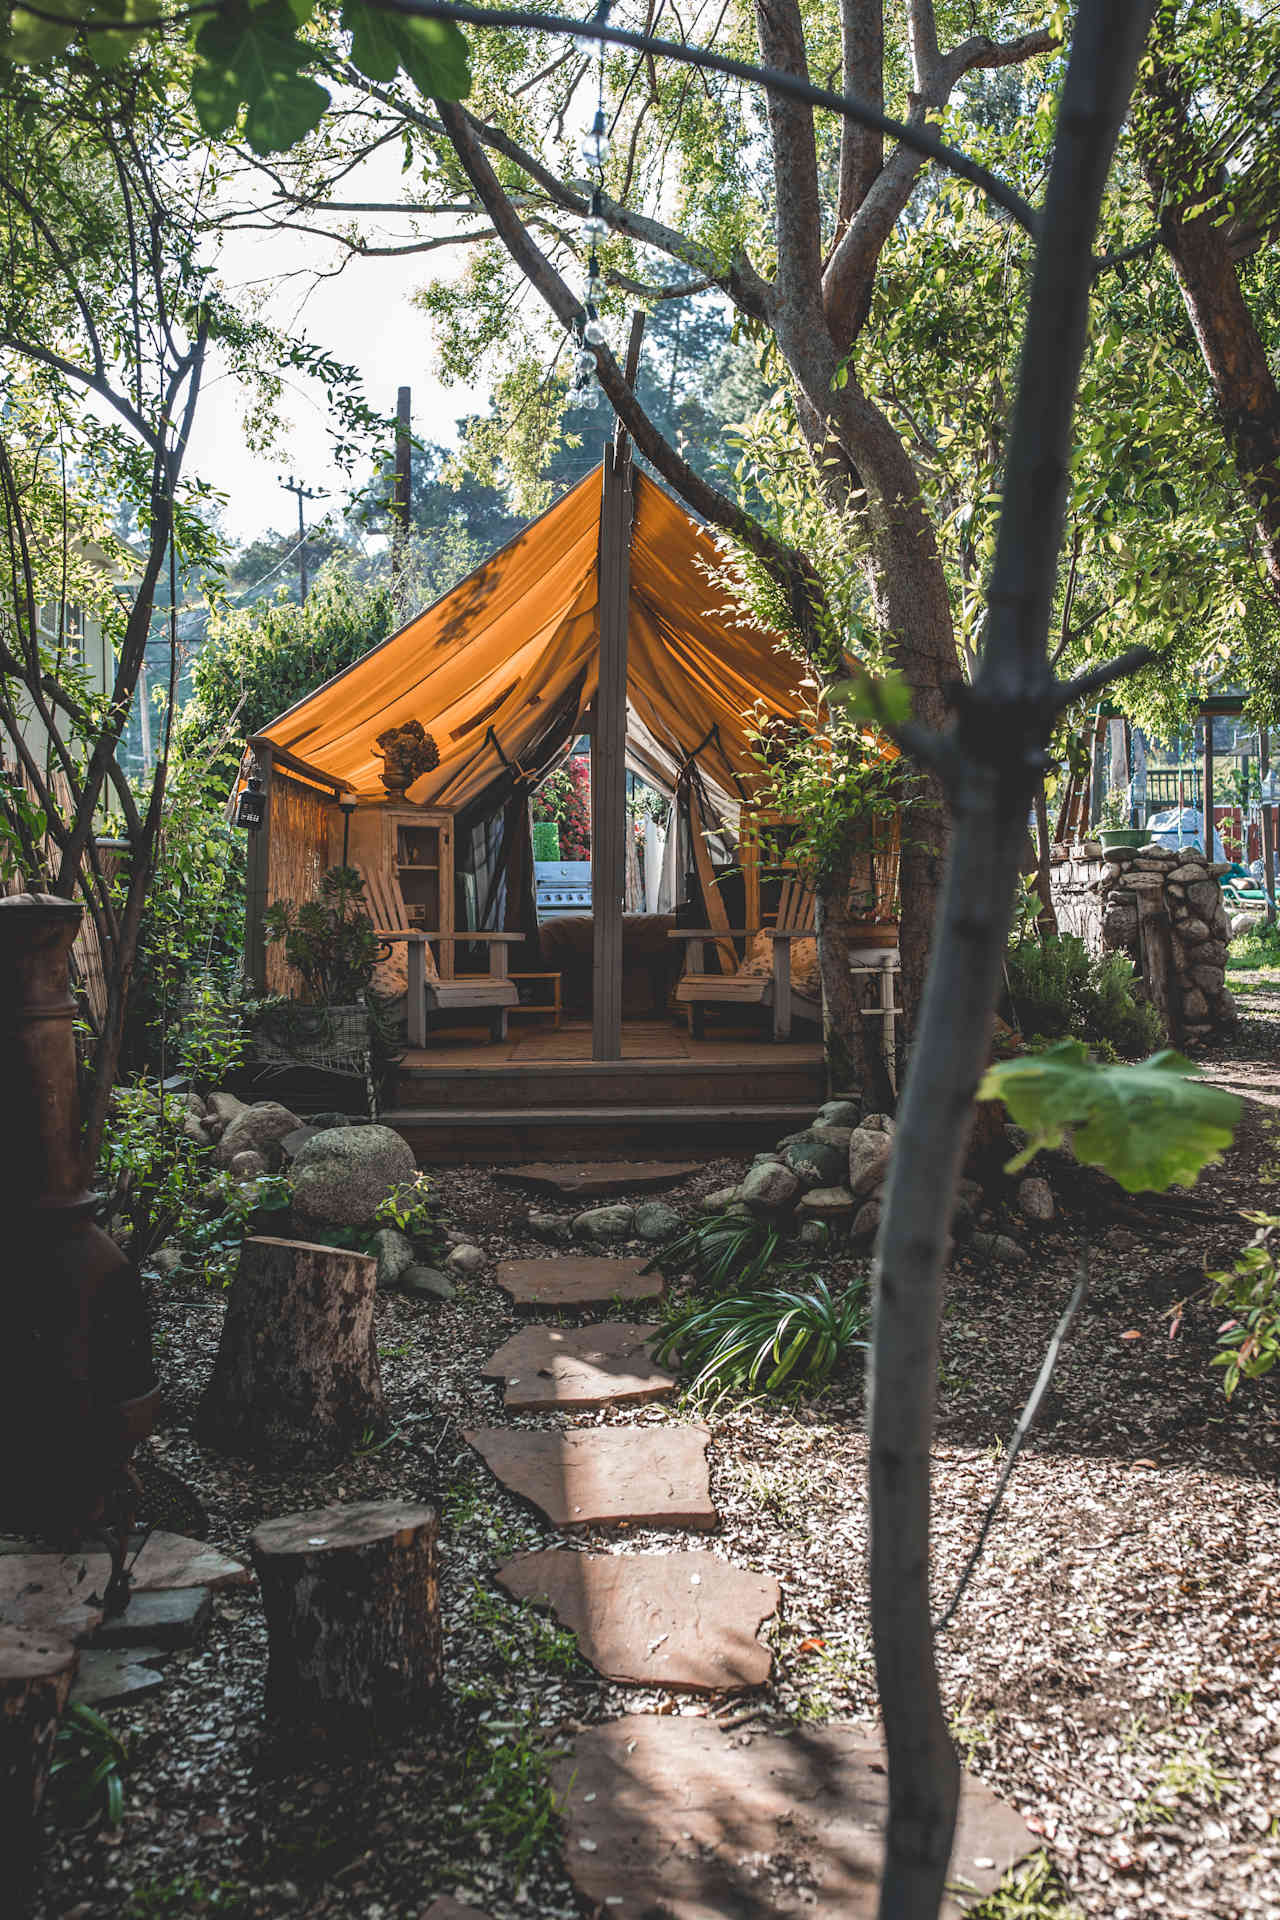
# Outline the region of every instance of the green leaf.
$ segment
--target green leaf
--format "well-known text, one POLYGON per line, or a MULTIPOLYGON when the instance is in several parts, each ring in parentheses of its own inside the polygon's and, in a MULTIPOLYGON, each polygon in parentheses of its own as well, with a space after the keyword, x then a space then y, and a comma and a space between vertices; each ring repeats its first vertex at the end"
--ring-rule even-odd
POLYGON ((1002 1099, 1014 1121, 1032 1135, 1028 1147, 1007 1165, 1009 1173, 1024 1167, 1040 1148, 1060 1146, 1071 1129, 1073 1151, 1081 1162, 1100 1167, 1128 1191, 1163 1190, 1175 1184, 1191 1185, 1230 1143, 1242 1108, 1238 1097, 1196 1078, 1193 1062, 1169 1049, 1135 1065, 1097 1065, 1081 1042, 1067 1039, 1039 1053, 990 1066, 978 1090, 978 1099, 1002 1099))
MULTIPOLYGON (((7 32, 1 44, 4 56, 15 63, 34 65, 61 55, 78 31, 75 21, 55 22, 43 19, 21 7, 15 7, 12 13, 7 32)), ((87 10, 82 1, 71 0, 62 12, 83 15, 87 10)))
POLYGON ((260 154, 287 150, 316 127, 331 99, 327 89, 298 70, 313 57, 313 49, 297 38, 295 13, 287 0, 271 0, 256 9, 236 0, 203 25, 194 41, 199 62, 192 75, 192 96, 203 131, 213 136, 233 126, 242 105, 247 107, 244 132, 253 150, 260 154))
POLYGON ((834 704, 844 705, 851 717, 868 720, 883 726, 896 727, 908 721, 911 709, 911 694, 909 686, 903 675, 895 670, 888 670, 877 678, 865 673, 837 683, 828 691, 828 698, 834 704))
POLYGON ((471 85, 467 41, 455 23, 388 12, 368 4, 366 0, 346 0, 342 10, 342 24, 352 35, 352 62, 371 79, 389 82, 400 67, 425 97, 459 101, 469 93, 471 85))

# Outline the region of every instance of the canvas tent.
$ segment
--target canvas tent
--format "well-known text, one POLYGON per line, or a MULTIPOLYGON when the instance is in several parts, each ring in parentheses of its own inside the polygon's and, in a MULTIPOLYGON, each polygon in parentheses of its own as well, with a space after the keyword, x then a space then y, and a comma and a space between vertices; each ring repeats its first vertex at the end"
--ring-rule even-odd
MULTIPOLYGON (((441 764, 408 789, 409 801, 462 813, 501 793, 514 767, 529 772, 580 731, 597 692, 599 673, 601 474, 598 468, 441 600, 265 728, 255 741, 283 751, 363 799, 384 797, 374 739, 386 729, 418 718, 438 743, 441 764)), ((744 618, 712 575, 721 560, 712 537, 644 473, 635 473, 627 624, 628 757, 635 770, 667 786, 691 758, 730 808, 749 795, 757 769, 750 738, 758 717, 802 718, 801 666, 780 651, 775 636, 744 618)))

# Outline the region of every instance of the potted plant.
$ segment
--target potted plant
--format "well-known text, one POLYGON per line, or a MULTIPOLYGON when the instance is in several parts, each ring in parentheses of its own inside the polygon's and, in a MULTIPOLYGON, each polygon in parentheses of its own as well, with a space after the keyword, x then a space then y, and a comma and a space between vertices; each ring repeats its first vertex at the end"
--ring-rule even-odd
POLYGON ((364 904, 363 878, 356 868, 340 865, 322 874, 317 898, 299 905, 290 900, 274 902, 264 913, 263 924, 267 941, 283 942, 286 961, 301 975, 306 1000, 287 1000, 270 1007, 260 1019, 256 1040, 259 1055, 348 1071, 370 1053, 368 995, 381 947, 364 904))
POLYGON ((1146 844, 1150 837, 1145 828, 1134 828, 1129 823, 1132 811, 1129 788, 1112 788, 1103 800, 1098 838, 1104 853, 1119 848, 1136 848, 1146 844))

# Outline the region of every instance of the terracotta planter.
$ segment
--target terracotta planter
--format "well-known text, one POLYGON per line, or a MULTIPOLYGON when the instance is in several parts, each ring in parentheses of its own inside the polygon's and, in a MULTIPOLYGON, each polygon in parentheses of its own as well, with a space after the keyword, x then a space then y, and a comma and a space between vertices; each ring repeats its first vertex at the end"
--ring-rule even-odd
POLYGON ((80 922, 80 906, 51 896, 23 895, 0 899, 0 1095, 7 1111, 0 1149, 0 1214, 5 1240, 3 1272, 5 1340, 0 1345, 0 1524, 69 1534, 93 1525, 126 1477, 129 1455, 150 1427, 157 1393, 141 1279, 114 1242, 93 1222, 97 1197, 85 1187, 80 1161, 80 1120, 73 1024, 76 1008, 69 989, 67 956, 80 922))

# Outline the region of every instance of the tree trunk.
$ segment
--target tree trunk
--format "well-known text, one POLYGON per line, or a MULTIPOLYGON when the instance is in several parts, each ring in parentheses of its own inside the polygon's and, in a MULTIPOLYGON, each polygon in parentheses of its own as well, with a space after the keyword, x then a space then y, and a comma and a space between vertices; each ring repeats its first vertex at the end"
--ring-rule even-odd
POLYGON ((78 1652, 69 1643, 28 1632, 0 1627, 0 1828, 14 1852, 20 1873, 29 1862, 34 1847, 36 1824, 45 1792, 59 1720, 65 1708, 78 1665, 78 1652))
POLYGON ((434 1508, 390 1501, 325 1508, 268 1522, 254 1533, 249 1544, 261 1587, 270 1643, 265 1706, 270 1717, 294 1735, 358 1743, 422 1720, 438 1694, 443 1664, 438 1595, 437 1516, 434 1508))
POLYGON ((930 1461, 937 1380, 940 1279, 955 1188, 1000 979, 1011 908, 1025 841, 1026 815, 1055 713, 1071 696, 1055 687, 1046 652, 1068 479, 1075 395, 1086 338, 1094 240, 1105 181, 1151 11, 1150 0, 1083 0, 1077 13, 1043 209, 1008 452, 983 657, 952 737, 932 749, 936 765, 946 766, 953 822, 938 934, 911 1056, 875 1261, 875 1321, 871 1361, 870 1448, 872 1628, 889 1763, 890 1811, 879 1920, 935 1920, 944 1896, 958 1798, 959 1772, 940 1698, 930 1600, 930 1461))
POLYGON ((376 1262, 365 1255, 270 1237, 252 1237, 244 1242, 213 1373, 198 1416, 201 1440, 225 1452, 251 1457, 271 1466, 298 1459, 340 1459, 364 1433, 384 1430, 385 1412, 375 1341, 374 1316, 376 1262))
POLYGON ((1267 350, 1243 293, 1220 204, 1202 205, 1210 195, 1191 125, 1191 105, 1159 58, 1154 61, 1146 96, 1160 117, 1160 151, 1149 143, 1143 164, 1154 198, 1164 244, 1172 260, 1183 301, 1213 386, 1222 428, 1256 519, 1262 559, 1273 597, 1280 603, 1280 387, 1269 362, 1267 350), (1204 209, 1190 216, 1184 209, 1199 201, 1204 209))

